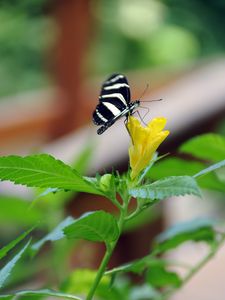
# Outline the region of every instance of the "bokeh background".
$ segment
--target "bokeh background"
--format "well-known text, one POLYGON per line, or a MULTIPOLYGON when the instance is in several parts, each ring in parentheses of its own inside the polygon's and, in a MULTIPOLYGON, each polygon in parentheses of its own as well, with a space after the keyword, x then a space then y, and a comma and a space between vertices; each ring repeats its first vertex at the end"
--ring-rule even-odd
MULTIPOLYGON (((213 81, 221 80, 221 75, 218 70, 223 62, 224 48, 224 20, 223 16, 225 8, 223 1, 177 1, 173 0, 157 1, 146 0, 136 1, 116 0, 111 2, 106 0, 98 1, 55 1, 39 0, 30 1, 2 0, 0 6, 0 18, 1 22, 0 39, 0 93, 1 109, 0 128, 2 153, 10 151, 14 152, 30 147, 38 147, 50 139, 63 135, 90 122, 92 111, 95 105, 101 83, 111 72, 122 72, 127 74, 131 83, 133 96, 139 98, 148 83, 150 87, 148 93, 153 93, 154 89, 174 82, 185 74, 198 71, 205 66, 209 67, 202 75, 198 75, 199 79, 206 74, 211 73, 213 81), (18 140, 18 127, 23 127, 19 132, 22 137, 18 140), (13 148, 16 141, 17 147, 13 148)), ((196 99, 190 97, 189 101, 195 105, 196 99)), ((161 97, 168 101, 168 97, 161 92, 161 97)))
POLYGON ((1 30, 0 35, 1 53, 1 78, 0 95, 4 100, 4 96, 13 95, 30 90, 34 90, 47 87, 55 83, 53 78, 49 74, 49 68, 53 64, 51 60, 56 55, 52 52, 63 30, 55 14, 57 9, 64 10, 68 15, 68 19, 64 19, 71 25, 77 25, 76 20, 79 15, 77 9, 80 5, 80 12, 85 9, 86 19, 81 20, 80 27, 76 28, 71 27, 67 34, 71 41, 66 41, 72 44, 76 41, 76 47, 82 47, 83 40, 86 39, 87 43, 82 69, 86 76, 92 76, 109 74, 116 70, 129 71, 158 68, 181 68, 200 59, 207 59, 224 54, 224 14, 225 4, 221 1, 181 1, 171 0, 159 1, 143 0, 139 1, 117 0, 111 2, 106 0, 98 1, 86 1, 82 4, 76 4, 70 1, 64 5, 58 1, 36 0, 32 1, 1 0, 1 30), (86 37, 82 36, 82 28, 87 25, 86 37))
MULTIPOLYGON (((0 0, 0 154, 28 154, 40 152, 48 152, 65 161, 71 163, 85 156, 89 160, 84 169, 85 173, 91 175, 97 171, 102 172, 116 168, 122 171, 126 170, 128 162, 127 151, 129 140, 122 121, 111 128, 102 136, 97 136, 92 120, 92 113, 97 103, 98 95, 102 81, 114 71, 126 74, 130 83, 133 99, 140 98, 147 85, 150 85, 142 101, 160 98, 165 99, 159 103, 143 104, 151 110, 146 118, 149 119, 156 115, 165 115, 168 119, 168 127, 171 131, 170 137, 161 149, 162 153, 169 152, 173 154, 180 143, 195 135, 210 131, 225 135, 225 86, 224 82, 225 66, 225 2, 221 0, 194 1, 174 0, 65 0, 0 0)), ((40 214, 32 213, 25 220, 23 216, 26 206, 23 199, 32 200, 34 196, 30 190, 12 186, 7 183, 0 183, 0 243, 4 244, 18 233, 19 229, 26 227, 47 213, 52 215, 47 226, 43 226, 43 231, 52 227, 67 214, 79 215, 89 209, 111 209, 104 199, 90 199, 88 195, 78 195, 75 203, 73 194, 63 200, 48 199, 46 206, 42 203, 40 214), (12 211, 9 199, 19 204, 12 211)), ((206 201, 199 202, 189 198, 178 203, 174 201, 163 206, 156 218, 152 215, 152 223, 125 234, 114 260, 115 264, 128 258, 132 259, 141 255, 149 248, 149 240, 165 226, 193 216, 216 213, 218 206, 206 201), (125 250, 128 248, 133 250, 128 256, 125 250)), ((193 297, 200 299, 212 299, 208 290, 202 287, 201 282, 211 281, 210 273, 217 277, 224 278, 216 264, 225 263, 225 254, 218 263, 216 259, 213 266, 215 273, 210 270, 201 273, 199 279, 175 298, 184 300, 193 297)), ((104 248, 89 245, 90 251, 83 252, 92 267, 97 265, 104 248)), ((218 297, 225 293, 224 288, 217 280, 211 289, 218 297)), ((84 257, 73 257, 72 266, 79 266, 84 257)), ((80 249, 86 249, 86 244, 82 244, 80 249)))

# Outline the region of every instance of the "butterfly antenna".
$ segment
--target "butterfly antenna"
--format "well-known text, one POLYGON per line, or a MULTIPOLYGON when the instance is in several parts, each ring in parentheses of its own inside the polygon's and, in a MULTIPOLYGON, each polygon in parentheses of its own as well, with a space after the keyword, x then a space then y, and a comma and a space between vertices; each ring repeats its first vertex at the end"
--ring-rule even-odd
POLYGON ((146 101, 147 100, 143 101, 141 102, 149 102, 160 101, 164 100, 161 98, 159 99, 154 99, 146 101))
MULTIPOLYGON (((149 84, 147 84, 146 87, 143 92, 140 98, 139 99, 141 100, 147 91, 149 87, 149 84)), ((164 100, 161 98, 159 99, 153 99, 148 101, 144 100, 146 101, 140 101, 143 102, 149 102, 160 101, 164 100)))
POLYGON ((143 92, 142 93, 140 98, 138 99, 141 100, 147 91, 149 87, 149 84, 147 84, 143 92))
MULTIPOLYGON (((138 114, 140 118, 145 125, 147 125, 144 121, 144 119, 148 113, 149 112, 149 108, 147 107, 145 107, 140 105, 138 106, 147 110, 147 111, 143 117, 141 117, 139 112, 137 111, 138 114)), ((148 101, 144 100, 146 101, 142 101, 140 100, 141 103, 146 102, 151 102, 164 100, 161 98, 159 99, 153 99, 148 101)), ((143 97, 147 90, 149 86, 149 85, 148 83, 145 89, 140 98, 141 99, 143 97)))

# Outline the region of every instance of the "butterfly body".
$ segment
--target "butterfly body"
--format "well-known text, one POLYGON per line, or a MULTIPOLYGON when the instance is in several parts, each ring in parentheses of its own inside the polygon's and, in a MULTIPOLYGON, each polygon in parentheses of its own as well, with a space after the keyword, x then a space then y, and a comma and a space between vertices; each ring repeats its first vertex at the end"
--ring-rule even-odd
POLYGON ((130 99, 130 88, 127 80, 125 76, 121 74, 113 74, 104 82, 101 91, 99 98, 99 103, 96 107, 95 111, 93 113, 93 121, 95 125, 101 126, 97 131, 98 134, 101 134, 110 127, 120 118, 124 116, 128 117, 128 116, 132 114, 135 108, 136 108, 140 105, 140 101, 138 100, 131 102, 130 99))

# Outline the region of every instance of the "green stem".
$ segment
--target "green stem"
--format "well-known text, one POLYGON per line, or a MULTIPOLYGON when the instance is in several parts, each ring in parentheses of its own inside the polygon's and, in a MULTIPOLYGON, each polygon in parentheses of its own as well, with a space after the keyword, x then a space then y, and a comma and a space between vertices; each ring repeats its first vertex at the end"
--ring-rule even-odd
MULTIPOLYGON (((216 246, 212 247, 211 251, 194 267, 193 267, 183 280, 182 283, 182 285, 186 284, 200 269, 206 265, 209 260, 214 256, 223 244, 225 240, 225 236, 223 233, 222 236, 220 240, 217 244, 216 246)), ((169 298, 176 290, 177 289, 171 289, 164 293, 160 298, 160 300, 165 300, 169 298)))
POLYGON ((97 288, 103 276, 114 249, 116 246, 119 238, 122 231, 123 226, 125 218, 127 213, 127 209, 128 203, 124 203, 124 205, 121 211, 120 217, 118 223, 119 233, 120 233, 118 238, 114 241, 111 243, 107 245, 106 252, 99 268, 93 284, 87 296, 86 300, 90 300, 92 299, 97 288))
POLYGON ((221 239, 216 246, 212 247, 211 251, 208 254, 193 268, 192 269, 186 277, 184 278, 183 283, 187 283, 193 276, 194 275, 211 259, 218 251, 223 244, 225 240, 225 236, 222 236, 221 239))
POLYGON ((98 286, 103 275, 110 258, 112 254, 112 252, 115 246, 113 248, 113 246, 111 247, 107 247, 107 250, 102 261, 100 266, 98 270, 98 272, 95 278, 95 280, 92 286, 86 299, 87 300, 91 300, 98 286))
POLYGON ((143 210, 140 206, 135 209, 137 210, 134 210, 131 214, 126 217, 125 221, 128 221, 134 218, 138 215, 143 211, 143 210))
POLYGON ((111 197, 113 198, 110 198, 113 204, 120 210, 122 209, 122 206, 118 201, 116 197, 111 197))
POLYGON ((129 215, 125 218, 125 221, 128 221, 134 218, 140 214, 142 211, 143 213, 144 208, 145 209, 147 208, 142 206, 145 204, 143 200, 144 199, 138 199, 137 201, 136 199, 137 206, 135 210, 129 215))

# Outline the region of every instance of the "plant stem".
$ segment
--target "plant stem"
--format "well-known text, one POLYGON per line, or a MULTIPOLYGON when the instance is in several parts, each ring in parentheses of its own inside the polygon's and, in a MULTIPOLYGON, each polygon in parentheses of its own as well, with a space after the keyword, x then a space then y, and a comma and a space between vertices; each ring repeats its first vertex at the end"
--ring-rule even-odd
MULTIPOLYGON (((201 268, 205 266, 208 261, 214 256, 223 244, 225 240, 225 236, 223 233, 222 236, 220 240, 217 244, 217 245, 212 247, 211 251, 194 267, 190 270, 190 271, 184 278, 182 282, 182 286, 188 282, 201 268)), ((177 289, 171 289, 164 293, 160 298, 160 300, 165 300, 169 298, 176 290, 177 289)))
POLYGON ((98 272, 95 278, 95 280, 92 286, 86 299, 87 300, 91 300, 98 286, 103 275, 105 270, 113 251, 114 247, 108 247, 105 254, 100 266, 98 270, 98 272))
POLYGON ((184 279, 183 282, 184 284, 190 280, 193 276, 194 275, 211 259, 218 251, 223 244, 225 240, 225 236, 223 235, 221 238, 221 239, 216 246, 212 247, 211 251, 197 264, 198 265, 194 267, 184 279))
POLYGON ((86 300, 90 300, 92 299, 97 288, 103 276, 114 249, 117 244, 119 238, 122 231, 123 226, 125 218, 127 213, 127 209, 128 203, 124 203, 124 205, 121 211, 120 217, 118 222, 119 234, 118 238, 114 241, 106 246, 106 252, 99 268, 93 284, 87 296, 86 300))

